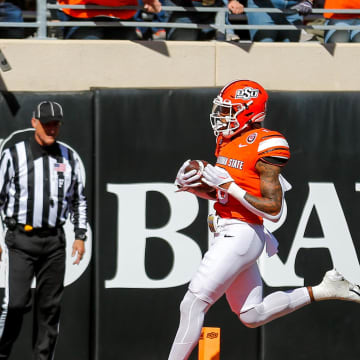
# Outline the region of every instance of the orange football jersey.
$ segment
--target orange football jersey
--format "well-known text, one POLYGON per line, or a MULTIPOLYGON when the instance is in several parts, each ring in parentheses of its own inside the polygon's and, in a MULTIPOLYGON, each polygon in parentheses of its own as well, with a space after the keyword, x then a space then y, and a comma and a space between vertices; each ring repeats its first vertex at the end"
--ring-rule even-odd
MULTIPOLYGON (((75 9, 63 8, 62 11, 67 14, 73 17, 78 18, 86 19, 93 18, 99 16, 104 16, 114 18, 125 19, 129 19, 136 14, 136 10, 127 10, 99 9, 99 10, 84 8, 86 9, 75 9)), ((96 5, 113 7, 130 6, 138 6, 138 0, 58 0, 59 5, 96 5)))
MULTIPOLYGON (((278 158, 282 160, 279 166, 285 165, 290 156, 289 146, 283 135, 276 131, 272 131, 264 128, 259 128, 245 132, 231 141, 219 140, 215 154, 217 158, 216 166, 226 169, 237 184, 247 192, 252 195, 257 196, 261 196, 260 185, 260 175, 254 167, 259 159, 266 161, 266 157, 278 158)), ((262 224, 263 219, 247 209, 237 200, 225 193, 218 191, 217 200, 214 207, 218 215, 223 218, 235 218, 249 223, 262 224)))
MULTIPOLYGON (((326 0, 324 4, 324 9, 359 9, 360 7, 360 0, 326 0)), ((359 14, 330 13, 324 13, 324 18, 344 19, 359 18, 360 16, 359 14)))

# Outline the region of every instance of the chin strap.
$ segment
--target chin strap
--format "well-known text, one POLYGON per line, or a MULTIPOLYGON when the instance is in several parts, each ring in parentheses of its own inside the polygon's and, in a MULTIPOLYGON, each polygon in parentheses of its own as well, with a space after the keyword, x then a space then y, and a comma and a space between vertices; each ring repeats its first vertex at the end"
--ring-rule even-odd
POLYGON ((284 177, 280 173, 279 179, 282 189, 283 196, 282 197, 282 205, 279 213, 275 215, 271 215, 256 208, 252 205, 245 199, 246 191, 236 184, 232 182, 227 191, 229 195, 230 195, 239 201, 243 206, 256 215, 260 216, 273 222, 277 222, 280 218, 282 214, 284 202, 284 193, 292 188, 291 186, 284 177))

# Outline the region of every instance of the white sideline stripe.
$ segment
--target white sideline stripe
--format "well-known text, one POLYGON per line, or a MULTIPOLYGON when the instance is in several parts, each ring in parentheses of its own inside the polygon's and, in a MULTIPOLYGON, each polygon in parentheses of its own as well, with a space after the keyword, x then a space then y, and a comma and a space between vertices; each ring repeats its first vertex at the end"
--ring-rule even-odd
POLYGON ((264 151, 265 150, 276 146, 289 147, 288 142, 283 138, 273 138, 262 141, 259 145, 258 150, 258 152, 264 151))

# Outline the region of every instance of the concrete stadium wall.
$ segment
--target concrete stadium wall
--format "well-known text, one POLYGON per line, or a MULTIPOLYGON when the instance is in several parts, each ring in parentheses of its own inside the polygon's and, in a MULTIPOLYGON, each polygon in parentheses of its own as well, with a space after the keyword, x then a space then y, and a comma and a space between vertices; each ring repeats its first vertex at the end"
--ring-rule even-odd
POLYGON ((325 46, 315 42, 286 44, 282 43, 256 43, 232 44, 224 42, 177 42, 123 41, 27 40, 0 40, 0 47, 12 69, 6 72, 0 72, 0 90, 19 91, 72 91, 87 90, 93 87, 128 88, 176 88, 199 87, 219 87, 236 78, 247 78, 259 81, 269 90, 292 91, 360 91, 359 44, 338 44, 334 46, 325 46))

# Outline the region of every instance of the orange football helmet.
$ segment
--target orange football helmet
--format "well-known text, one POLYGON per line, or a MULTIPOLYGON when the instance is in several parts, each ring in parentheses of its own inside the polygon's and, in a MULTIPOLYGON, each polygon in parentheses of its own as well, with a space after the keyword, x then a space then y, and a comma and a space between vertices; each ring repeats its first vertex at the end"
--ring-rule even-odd
POLYGON ((212 113, 210 115, 210 120, 215 136, 221 135, 225 138, 230 138, 244 130, 250 124, 256 122, 262 122, 266 114, 266 104, 268 99, 268 95, 265 89, 259 84, 253 81, 247 80, 235 80, 224 86, 217 97, 213 101, 212 113))

